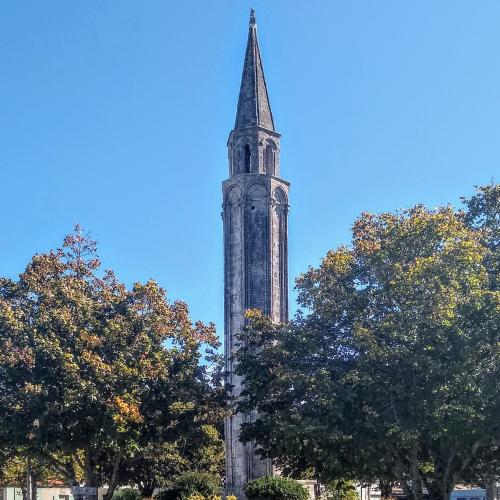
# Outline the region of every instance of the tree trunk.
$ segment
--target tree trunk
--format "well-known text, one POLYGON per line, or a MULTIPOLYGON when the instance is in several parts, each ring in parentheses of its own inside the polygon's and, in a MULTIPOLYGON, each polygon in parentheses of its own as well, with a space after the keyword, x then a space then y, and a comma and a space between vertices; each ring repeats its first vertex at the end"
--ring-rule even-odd
POLYGON ((37 500, 37 483, 36 478, 32 476, 31 479, 31 500, 37 500))
POLYGON ((414 446, 411 452, 410 457, 411 462, 410 467, 410 474, 412 486, 413 500, 423 500, 422 481, 420 474, 418 460, 418 452, 416 447, 414 446))
POLYGON ((447 481, 446 478, 436 477, 426 485, 429 493, 429 500, 449 500, 450 494, 454 486, 447 481))
POLYGON ((96 487, 96 482, 95 477, 96 479, 95 468, 95 461, 89 448, 86 448, 84 455, 84 462, 85 484, 88 487, 96 487))
POLYGON ((27 500, 31 500, 32 488, 32 483, 31 464, 31 460, 29 456, 26 459, 26 485, 25 489, 26 489, 25 499, 27 500))
POLYGON ((103 495, 103 500, 111 500, 112 497, 118 485, 119 473, 121 462, 124 454, 120 451, 116 455, 113 466, 113 471, 108 486, 108 490, 104 496, 103 495))
POLYGON ((153 498, 154 488, 149 488, 145 489, 141 489, 140 491, 141 495, 141 498, 145 500, 153 498))
POLYGON ((381 497, 382 499, 386 499, 391 498, 392 494, 393 483, 391 481, 379 479, 379 485, 381 493, 381 497))
POLYGON ((138 484, 139 491, 141 495, 142 499, 149 499, 153 497, 154 489, 155 491, 155 486, 151 484, 147 484, 141 483, 143 484, 138 484))
POLYGON ((485 482, 486 499, 489 500, 498 500, 497 495, 497 489, 496 485, 495 478, 494 476, 490 476, 485 482))
MULTIPOLYGON (((86 487, 97 488, 96 478, 95 468, 96 466, 94 458, 91 452, 90 447, 86 447, 84 454, 84 462, 85 484, 86 487)), ((92 495, 86 495, 84 500, 98 500, 97 489, 96 488, 96 493, 92 495)))
POLYGON ((396 477, 399 482, 400 487, 403 489, 405 495, 408 499, 409 500, 414 497, 413 496, 413 492, 403 472, 403 467, 401 463, 402 462, 396 462, 394 470, 396 477))
POLYGON ((452 491, 460 478, 459 471, 451 472, 451 458, 449 458, 449 467, 444 467, 439 464, 435 464, 435 470, 434 475, 430 484, 430 488, 432 491, 434 500, 449 500, 452 491))

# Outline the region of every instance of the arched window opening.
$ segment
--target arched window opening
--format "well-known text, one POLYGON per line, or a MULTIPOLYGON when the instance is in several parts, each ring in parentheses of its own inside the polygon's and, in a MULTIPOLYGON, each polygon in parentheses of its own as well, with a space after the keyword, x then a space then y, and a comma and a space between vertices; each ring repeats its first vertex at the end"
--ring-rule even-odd
POLYGON ((245 145, 244 154, 244 161, 245 173, 250 173, 251 154, 249 144, 245 145))
POLYGON ((286 204, 287 202, 287 198, 285 193, 281 187, 277 187, 274 193, 274 196, 277 203, 282 204, 286 204))
POLYGON ((275 175, 275 159, 274 150, 272 146, 273 145, 268 144, 266 147, 265 154, 265 169, 266 173, 268 173, 272 175, 275 175))

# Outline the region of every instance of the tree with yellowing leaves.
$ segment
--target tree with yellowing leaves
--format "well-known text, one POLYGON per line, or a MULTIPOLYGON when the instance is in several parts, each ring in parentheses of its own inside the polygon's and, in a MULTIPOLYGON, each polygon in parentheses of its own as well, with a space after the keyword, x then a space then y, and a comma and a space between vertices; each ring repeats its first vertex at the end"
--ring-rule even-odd
POLYGON ((100 272, 100 262, 96 255, 96 244, 79 227, 66 238, 62 249, 35 256, 17 280, 0 279, 0 438, 14 446, 20 446, 33 456, 40 456, 49 462, 67 482, 92 487, 108 485, 107 500, 119 484, 122 470, 128 458, 150 443, 176 442, 187 431, 211 422, 219 403, 219 392, 211 382, 210 366, 216 359, 214 348, 218 345, 213 325, 191 322, 186 303, 169 301, 164 290, 155 282, 137 283, 129 290, 111 271, 100 272), (80 482, 78 471, 82 472, 84 480, 80 482))

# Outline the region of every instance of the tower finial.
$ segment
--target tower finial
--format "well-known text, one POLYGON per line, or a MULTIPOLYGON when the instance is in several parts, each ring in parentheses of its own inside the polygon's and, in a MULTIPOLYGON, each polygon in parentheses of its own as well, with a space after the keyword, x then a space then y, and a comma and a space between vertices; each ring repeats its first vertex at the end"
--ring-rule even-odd
POLYGON ((256 21, 255 10, 252 8, 250 12, 250 20, 249 22, 250 26, 256 26, 256 21))
POLYGON ((235 129, 239 129, 258 126, 274 132, 274 126, 265 79, 257 35, 255 11, 252 7, 250 14, 250 20, 248 34, 248 39, 242 76, 235 127, 235 129))

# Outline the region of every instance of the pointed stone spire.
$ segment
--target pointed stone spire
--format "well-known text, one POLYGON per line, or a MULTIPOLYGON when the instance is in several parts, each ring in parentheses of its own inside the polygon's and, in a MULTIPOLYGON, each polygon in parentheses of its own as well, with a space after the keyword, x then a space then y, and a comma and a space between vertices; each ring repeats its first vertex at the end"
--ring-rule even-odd
POLYGON ((269 130, 274 131, 274 124, 264 74, 257 35, 257 28, 254 8, 250 14, 249 32, 239 98, 235 126, 235 130, 255 126, 262 127, 269 130))
MULTIPOLYGON (((224 270, 224 324, 226 380, 233 398, 238 402, 244 387, 244 380, 236 368, 234 353, 241 345, 240 334, 246 323, 246 310, 259 309, 275 323, 286 323, 288 319, 288 217, 289 183, 280 177, 280 134, 275 130, 263 71, 256 30, 255 13, 252 9, 250 16, 250 26, 235 126, 227 140, 229 175, 223 184, 224 270)), ((241 443, 240 438, 242 425, 255 419, 257 411, 250 411, 245 413, 234 413, 225 419, 226 480, 225 495, 233 494, 240 500, 247 500, 244 488, 248 481, 264 476, 272 476, 276 471, 271 459, 262 459, 253 443, 241 443)))

